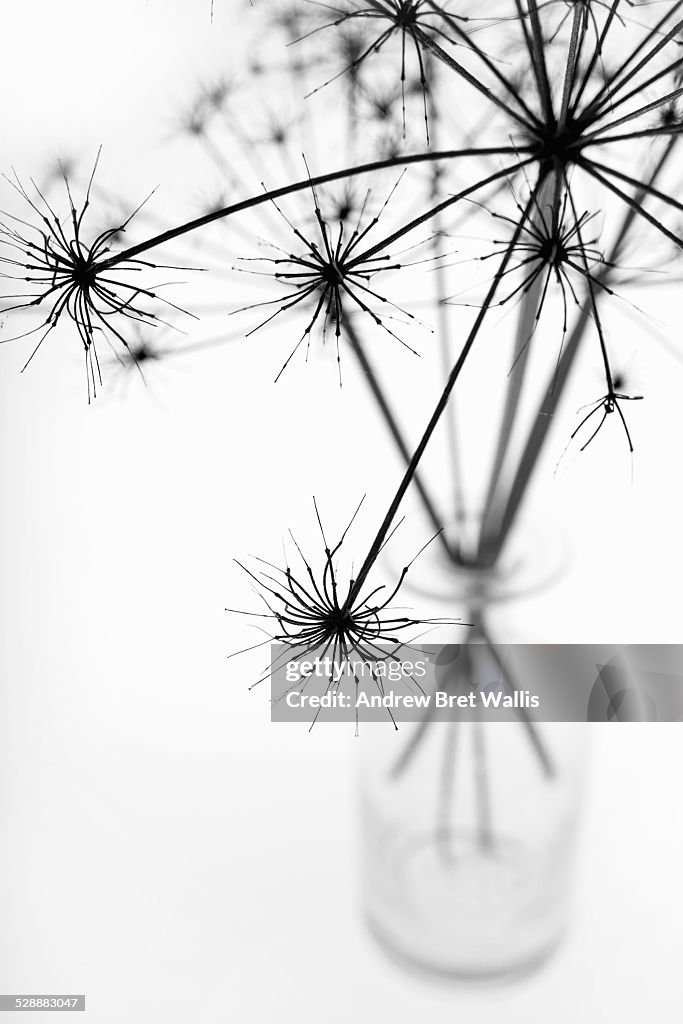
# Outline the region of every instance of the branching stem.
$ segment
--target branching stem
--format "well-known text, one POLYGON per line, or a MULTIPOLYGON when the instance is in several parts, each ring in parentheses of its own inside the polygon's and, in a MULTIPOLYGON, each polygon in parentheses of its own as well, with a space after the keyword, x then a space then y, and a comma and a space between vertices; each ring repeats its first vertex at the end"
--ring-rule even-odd
POLYGON ((331 172, 311 178, 307 177, 297 182, 272 190, 265 190, 258 194, 170 229, 114 255, 100 265, 102 270, 111 267, 151 250, 165 243, 236 214, 274 200, 321 185, 384 169, 438 161, 473 157, 515 155, 532 152, 532 146, 509 146, 503 147, 473 148, 401 155, 331 172))
POLYGON ((496 295, 499 285, 512 258, 519 238, 523 231, 543 180, 541 177, 533 190, 503 257, 473 326, 450 374, 444 389, 395 495, 373 543, 353 585, 350 590, 347 604, 355 600, 375 562, 392 525, 404 496, 413 479, 425 451, 447 405, 454 387, 496 295))

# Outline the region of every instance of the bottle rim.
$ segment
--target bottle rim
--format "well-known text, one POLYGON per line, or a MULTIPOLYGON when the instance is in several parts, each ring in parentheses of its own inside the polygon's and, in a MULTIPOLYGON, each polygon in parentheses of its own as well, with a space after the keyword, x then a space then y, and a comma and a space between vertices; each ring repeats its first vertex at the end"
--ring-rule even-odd
MULTIPOLYGON (((432 544, 416 562, 406 577, 404 593, 426 598, 452 600, 476 606, 482 606, 531 597, 550 589, 564 577, 571 561, 571 549, 567 533, 552 519, 524 518, 511 535, 497 564, 493 568, 462 565, 448 560, 439 545, 432 544)), ((446 525, 445 530, 447 537, 462 531, 463 522, 461 518, 446 525)), ((467 525, 470 529, 481 521, 481 517, 469 517, 467 525)))

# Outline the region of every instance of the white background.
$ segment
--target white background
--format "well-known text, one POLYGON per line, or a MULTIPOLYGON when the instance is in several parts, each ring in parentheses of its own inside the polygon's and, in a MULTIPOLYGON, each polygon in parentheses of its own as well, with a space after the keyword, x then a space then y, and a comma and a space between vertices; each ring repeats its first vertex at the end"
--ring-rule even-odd
MULTIPOLYGON (((598 730, 583 842, 575 928, 546 972, 511 989, 463 991, 408 978, 383 959, 363 930, 356 886, 353 766, 359 746, 346 729, 300 730, 269 725, 266 694, 246 692, 261 663, 226 661, 226 654, 250 640, 246 628, 222 610, 249 597, 232 559, 252 551, 277 554, 282 533, 310 517, 310 495, 330 480, 324 469, 336 444, 357 453, 335 477, 341 519, 367 489, 371 525, 400 469, 368 411, 357 417, 355 389, 306 383, 304 366, 275 389, 271 383, 275 356, 267 343, 230 345, 164 365, 154 386, 113 389, 88 408, 76 342, 63 330, 22 376, 26 341, 0 350, 0 674, 0 989, 4 992, 86 992, 92 1021, 349 1021, 412 1020, 637 1022, 677 1020, 682 924, 680 785, 682 762, 679 725, 598 730), (307 457, 298 462, 292 437, 307 436, 307 457)), ((211 68, 229 64, 248 8, 218 0, 213 27, 204 2, 121 0, 115 4, 34 2, 3 4, 3 165, 27 177, 66 147, 86 158, 103 142, 103 173, 145 192, 162 183, 156 214, 163 219, 169 155, 163 136, 186 92, 211 68)), ((622 445, 607 445, 552 476, 567 435, 559 434, 542 470, 537 502, 571 534, 574 564, 553 612, 556 640, 679 642, 681 572, 679 459, 681 366, 625 313, 619 329, 633 332, 638 380, 647 396, 634 421, 637 449, 633 483, 622 445)), ((659 293, 657 317, 675 326, 675 294, 659 293)))

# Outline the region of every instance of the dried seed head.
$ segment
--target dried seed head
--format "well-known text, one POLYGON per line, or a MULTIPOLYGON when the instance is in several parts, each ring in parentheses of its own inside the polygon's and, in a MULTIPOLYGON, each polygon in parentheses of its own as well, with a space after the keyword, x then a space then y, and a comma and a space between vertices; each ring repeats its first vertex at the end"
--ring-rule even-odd
POLYGON ((273 277, 288 289, 285 297, 243 307, 235 312, 275 306, 275 311, 249 332, 248 337, 281 315, 299 307, 306 310, 307 320, 304 330, 277 375, 278 380, 300 347, 304 346, 308 356, 313 329, 319 326, 321 343, 325 343, 329 328, 333 329, 341 385, 341 362, 340 345, 344 321, 349 313, 361 313, 412 353, 417 354, 386 322, 393 321, 397 312, 409 320, 416 320, 413 315, 395 304, 376 290, 375 279, 381 274, 402 269, 411 264, 393 262, 390 256, 381 254, 377 246, 367 247, 367 237, 379 221, 397 186, 394 186, 379 212, 371 217, 366 212, 371 193, 366 194, 355 223, 342 219, 334 226, 324 218, 316 190, 312 188, 318 239, 308 237, 288 218, 277 204, 273 204, 302 247, 298 253, 289 253, 277 246, 271 246, 278 254, 272 257, 255 257, 248 261, 268 264, 273 277))
POLYGON ((139 277, 145 269, 160 266, 140 259, 118 259, 110 252, 113 239, 124 232, 144 202, 121 224, 101 232, 90 242, 84 241, 84 220, 89 207, 92 186, 99 159, 98 154, 81 209, 76 209, 68 179, 63 176, 70 213, 61 219, 34 182, 35 199, 31 197, 15 173, 14 180, 6 179, 29 207, 37 221, 32 223, 7 212, 0 224, 0 263, 6 268, 1 275, 23 290, 5 297, 15 301, 7 310, 26 309, 47 310, 47 315, 38 326, 4 342, 37 335, 39 340, 25 365, 24 370, 47 337, 64 318, 74 325, 84 348, 89 397, 94 396, 101 378, 96 342, 99 336, 115 347, 117 343, 127 350, 129 346, 122 332, 126 321, 154 326, 164 322, 156 311, 160 301, 176 312, 185 312, 145 286, 139 277))
MULTIPOLYGON (((363 498, 336 544, 329 545, 315 498, 315 512, 324 548, 320 570, 315 570, 291 533, 299 569, 293 569, 288 560, 283 568, 257 557, 254 571, 241 563, 237 563, 251 580, 264 607, 261 612, 248 612, 232 609, 227 610, 266 622, 267 639, 254 646, 260 647, 280 642, 287 650, 287 656, 308 657, 319 651, 329 656, 334 663, 350 664, 360 659, 375 665, 395 657, 397 649, 415 640, 415 628, 459 624, 459 619, 420 619, 392 607, 413 564, 434 538, 427 542, 402 570, 393 586, 381 585, 366 587, 356 594, 354 580, 346 577, 340 569, 339 561, 343 546, 363 504, 363 498)), ((269 670, 252 684, 252 688, 271 676, 269 670)))

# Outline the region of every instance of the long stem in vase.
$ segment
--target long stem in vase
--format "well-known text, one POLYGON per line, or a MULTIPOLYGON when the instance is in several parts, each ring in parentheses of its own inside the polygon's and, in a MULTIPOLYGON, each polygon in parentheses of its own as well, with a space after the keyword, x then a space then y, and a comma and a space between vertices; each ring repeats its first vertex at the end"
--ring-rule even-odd
MULTIPOLYGON (((357 326, 349 316, 344 323, 344 332, 358 361, 360 368, 380 410, 393 440, 406 465, 410 465, 411 451, 378 376, 371 364, 357 326)), ((419 473, 415 473, 414 484, 426 513, 449 560, 453 557, 446 535, 442 529, 442 519, 436 508, 434 501, 419 473)))
POLYGON ((519 238, 523 231, 543 180, 542 175, 535 186, 518 223, 470 332, 452 369, 443 391, 381 525, 357 576, 349 590, 346 606, 350 607, 358 596, 384 544, 406 492, 414 477, 425 451, 448 404, 452 392, 496 296, 499 285, 512 258, 519 238))

